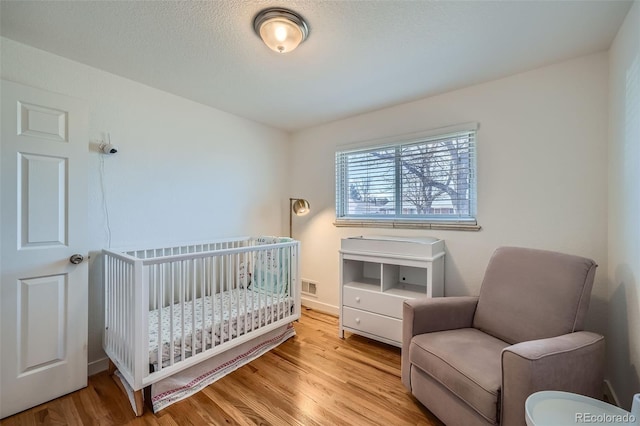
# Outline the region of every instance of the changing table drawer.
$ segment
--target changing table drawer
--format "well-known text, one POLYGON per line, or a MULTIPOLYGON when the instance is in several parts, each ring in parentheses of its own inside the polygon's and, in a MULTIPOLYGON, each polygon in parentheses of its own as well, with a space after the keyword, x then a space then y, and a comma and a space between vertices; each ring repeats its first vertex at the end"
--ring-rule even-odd
POLYGON ((392 296, 379 292, 374 292, 348 286, 343 286, 343 298, 342 302, 344 306, 348 306, 354 308, 377 313, 402 320, 403 304, 405 298, 392 296))
POLYGON ((382 337, 397 342, 402 342, 402 320, 389 317, 348 307, 344 307, 342 321, 344 326, 382 337))

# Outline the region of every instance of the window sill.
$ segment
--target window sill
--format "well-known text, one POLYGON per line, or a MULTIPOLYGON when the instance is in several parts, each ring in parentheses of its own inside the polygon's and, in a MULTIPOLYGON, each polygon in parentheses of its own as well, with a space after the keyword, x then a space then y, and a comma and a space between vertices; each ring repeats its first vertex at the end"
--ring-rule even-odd
POLYGON ((442 230, 469 231, 480 231, 482 226, 472 223, 436 222, 413 221, 375 220, 343 219, 336 219, 333 224, 337 227, 377 228, 406 229, 419 229, 442 230))

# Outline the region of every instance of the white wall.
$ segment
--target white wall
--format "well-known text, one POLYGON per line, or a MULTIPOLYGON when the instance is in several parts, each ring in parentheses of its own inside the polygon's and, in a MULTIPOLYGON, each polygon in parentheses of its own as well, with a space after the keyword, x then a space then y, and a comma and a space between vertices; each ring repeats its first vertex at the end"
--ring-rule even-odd
POLYGON ((90 263, 89 340, 89 361, 102 359, 101 340, 103 324, 103 291, 98 251, 107 246, 107 232, 100 178, 100 161, 104 159, 104 185, 111 227, 112 247, 149 245, 246 235, 283 234, 287 220, 284 216, 286 176, 290 140, 286 133, 134 82, 7 39, 1 38, 2 78, 50 91, 85 99, 89 109, 89 135, 91 139, 101 139, 104 132, 110 132, 112 140, 121 149, 117 155, 106 157, 96 152, 96 144, 90 145, 89 164, 89 239, 92 256, 90 263))
POLYGON ((608 262, 609 298, 609 331, 607 338, 609 377, 621 405, 629 410, 632 394, 640 392, 640 2, 636 1, 629 12, 610 50, 610 86, 609 207, 609 258, 608 262))
POLYGON ((427 235, 443 238, 447 244, 445 295, 477 295, 488 259, 497 246, 512 245, 555 250, 594 258, 599 265, 587 324, 588 328, 602 332, 606 331, 607 265, 607 143, 608 66, 606 53, 600 53, 549 66, 506 78, 300 131, 293 135, 292 159, 296 178, 292 183, 291 193, 309 199, 312 209, 310 215, 294 218, 294 236, 302 241, 302 276, 319 282, 317 302, 310 305, 334 312, 338 301, 338 252, 341 237, 366 234, 403 235, 427 235), (472 121, 479 122, 478 141, 478 221, 482 228, 479 232, 451 231, 380 230, 368 228, 337 228, 332 224, 335 218, 335 182, 334 159, 336 145, 425 130, 472 121))

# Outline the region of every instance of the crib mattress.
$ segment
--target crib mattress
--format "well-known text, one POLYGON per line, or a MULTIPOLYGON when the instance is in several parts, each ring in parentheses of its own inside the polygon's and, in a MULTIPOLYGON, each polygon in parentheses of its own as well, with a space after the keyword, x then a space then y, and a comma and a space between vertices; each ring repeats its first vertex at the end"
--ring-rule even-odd
POLYGON ((184 345, 184 358, 190 357, 195 346, 195 353, 201 353, 203 346, 207 349, 239 336, 290 315, 290 310, 294 302, 292 297, 272 296, 263 292, 249 289, 236 289, 217 294, 196 299, 195 304, 191 301, 185 302, 184 309, 180 303, 150 311, 148 316, 149 332, 149 363, 156 366, 158 362, 158 347, 162 346, 162 367, 170 366, 171 343, 173 339, 173 352, 174 363, 182 359, 184 345), (171 340, 170 324, 172 307, 173 309, 173 338, 171 340), (203 323, 203 304, 205 318, 203 323), (161 319, 162 326, 158 327, 161 319), (195 330, 193 328, 195 316, 195 330))

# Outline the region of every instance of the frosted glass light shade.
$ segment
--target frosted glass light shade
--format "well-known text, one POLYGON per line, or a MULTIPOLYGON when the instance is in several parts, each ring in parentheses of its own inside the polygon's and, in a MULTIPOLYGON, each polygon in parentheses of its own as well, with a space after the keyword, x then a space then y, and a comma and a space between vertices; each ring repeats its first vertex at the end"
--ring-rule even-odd
POLYGON ((278 53, 286 53, 295 49, 299 44, 305 40, 308 34, 308 27, 304 20, 298 15, 288 10, 275 8, 273 9, 267 9, 259 13, 254 20, 254 30, 268 47, 278 53))

